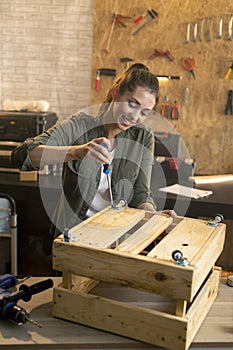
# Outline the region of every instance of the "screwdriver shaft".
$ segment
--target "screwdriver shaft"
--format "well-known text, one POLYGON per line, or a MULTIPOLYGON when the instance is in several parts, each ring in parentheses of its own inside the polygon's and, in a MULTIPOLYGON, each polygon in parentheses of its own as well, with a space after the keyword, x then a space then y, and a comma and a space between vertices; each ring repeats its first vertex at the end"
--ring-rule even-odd
POLYGON ((110 197, 111 205, 113 208, 113 198, 111 186, 110 179, 110 175, 108 174, 106 174, 107 178, 108 185, 110 197))

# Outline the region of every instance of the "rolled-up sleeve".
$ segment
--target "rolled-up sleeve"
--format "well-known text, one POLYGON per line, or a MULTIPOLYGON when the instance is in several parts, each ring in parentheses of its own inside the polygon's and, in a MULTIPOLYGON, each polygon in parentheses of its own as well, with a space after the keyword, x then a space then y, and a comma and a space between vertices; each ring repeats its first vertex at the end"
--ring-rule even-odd
POLYGON ((36 170, 39 169, 35 167, 32 163, 30 158, 29 151, 34 148, 41 144, 39 141, 36 141, 32 138, 28 138, 30 139, 25 140, 23 144, 18 146, 12 151, 10 159, 11 164, 12 164, 17 167, 21 170, 24 171, 36 170))
POLYGON ((27 139, 20 145, 12 151, 10 160, 13 165, 18 167, 20 170, 27 171, 38 169, 34 167, 30 159, 30 150, 40 145, 57 146, 65 146, 72 145, 80 134, 85 132, 85 124, 84 119, 87 117, 84 115, 74 115, 61 122, 58 123, 43 133, 32 138, 27 139))

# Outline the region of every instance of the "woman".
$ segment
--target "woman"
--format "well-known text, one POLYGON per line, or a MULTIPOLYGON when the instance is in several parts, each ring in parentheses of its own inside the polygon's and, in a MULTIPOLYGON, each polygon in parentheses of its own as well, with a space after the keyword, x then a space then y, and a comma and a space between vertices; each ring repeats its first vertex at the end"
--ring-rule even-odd
MULTIPOLYGON (((150 181, 154 150, 154 137, 152 131, 142 123, 155 107, 159 93, 159 84, 156 76, 144 66, 135 64, 115 80, 107 95, 106 103, 101 106, 101 113, 97 116, 92 116, 82 112, 59 123, 42 134, 27 140, 13 151, 11 159, 13 164, 19 166, 21 170, 29 170, 38 169, 48 164, 63 163, 63 189, 64 193, 57 209, 53 228, 52 237, 56 236, 66 228, 72 227, 110 204, 109 190, 106 176, 103 172, 103 164, 110 164, 111 170, 111 186, 113 199, 116 204, 122 198, 132 207, 153 211, 156 210, 150 189, 150 181)), ((166 213, 173 214, 172 210, 166 213)))

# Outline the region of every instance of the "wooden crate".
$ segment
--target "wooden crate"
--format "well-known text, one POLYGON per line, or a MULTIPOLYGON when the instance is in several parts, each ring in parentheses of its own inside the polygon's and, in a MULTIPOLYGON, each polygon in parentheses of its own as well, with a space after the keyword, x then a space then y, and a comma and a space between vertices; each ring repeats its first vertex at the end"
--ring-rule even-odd
POLYGON ((225 233, 225 225, 220 223, 216 226, 209 226, 208 221, 188 218, 177 217, 173 219, 167 215, 147 212, 143 210, 128 208, 118 211, 109 207, 70 230, 72 237, 71 242, 65 242, 62 234, 53 242, 53 268, 62 272, 63 278, 63 283, 54 289, 54 296, 53 315, 57 317, 118 334, 148 343, 170 349, 178 350, 188 349, 195 335, 213 303, 218 292, 221 269, 214 266, 223 248, 225 233), (100 281, 124 286, 127 294, 127 287, 134 288, 148 293, 169 297, 175 304, 174 310, 163 311, 131 304, 94 294, 95 287, 100 281), (173 259, 172 254, 174 250, 180 250, 188 261, 188 265, 184 266, 180 265, 173 259), (149 244, 152 248, 148 249, 149 244))

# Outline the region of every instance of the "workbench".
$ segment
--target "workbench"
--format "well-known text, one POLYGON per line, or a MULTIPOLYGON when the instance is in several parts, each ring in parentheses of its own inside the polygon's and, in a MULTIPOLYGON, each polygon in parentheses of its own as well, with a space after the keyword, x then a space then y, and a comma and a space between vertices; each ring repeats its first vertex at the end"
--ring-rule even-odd
MULTIPOLYGON (((150 345, 112 334, 94 329, 74 323, 52 317, 52 288, 33 296, 29 302, 20 301, 18 304, 29 312, 32 319, 42 324, 42 328, 39 328, 28 322, 20 326, 8 320, 0 320, 0 350, 13 350, 17 349, 32 350, 40 350, 47 349, 51 350, 66 349, 97 349, 101 350, 106 349, 139 349, 143 350, 150 349, 162 349, 150 345)), ((225 278, 221 278, 220 289, 219 294, 197 334, 190 348, 209 349, 233 349, 233 288, 228 286, 225 278)), ((95 287, 103 294, 122 298, 127 302, 144 305, 152 302, 156 302, 157 295, 131 289, 128 289, 126 294, 125 289, 119 286, 103 283, 95 287)), ((33 277, 23 283, 30 285, 47 278, 33 277)), ((59 277, 53 277, 54 286, 60 284, 61 278, 59 277)), ((162 303, 167 301, 159 299, 157 302, 162 303)))

